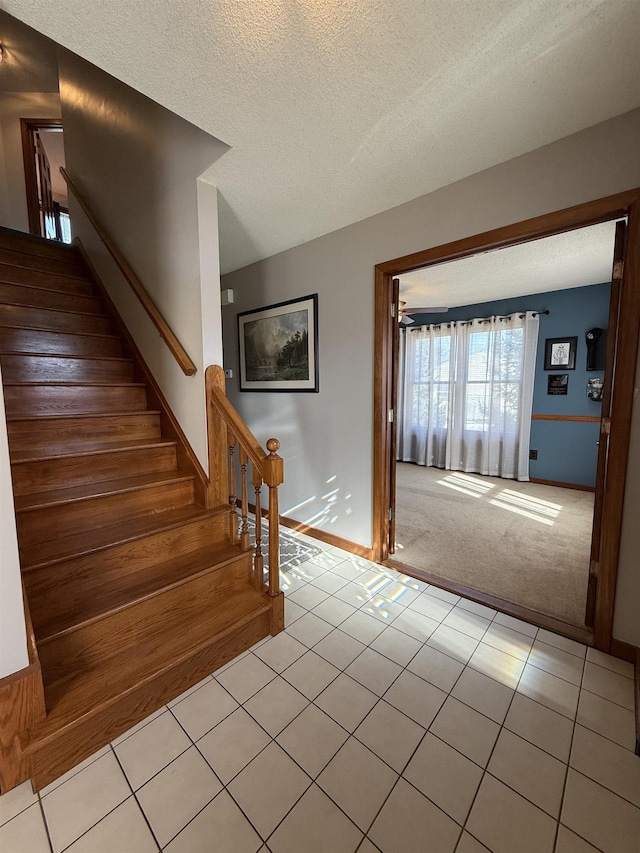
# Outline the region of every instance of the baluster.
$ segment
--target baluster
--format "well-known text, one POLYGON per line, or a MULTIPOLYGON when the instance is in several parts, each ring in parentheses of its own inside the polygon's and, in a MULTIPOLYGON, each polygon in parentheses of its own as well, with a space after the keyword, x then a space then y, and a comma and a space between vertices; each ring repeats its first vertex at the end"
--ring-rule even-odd
POLYGON ((235 455, 236 439, 229 429, 228 434, 228 472, 229 494, 230 513, 229 520, 229 527, 230 543, 237 544, 239 540, 237 509, 236 486, 235 455))
POLYGON ((262 589, 264 585, 264 561, 262 551, 262 526, 261 503, 261 495, 262 479, 254 464, 252 467, 254 488, 255 492, 255 547, 254 564, 256 585, 258 589, 262 589))
POLYGON ((241 474, 241 492, 242 496, 241 501, 241 516, 242 522, 240 538, 241 549, 246 552, 250 547, 250 540, 248 524, 248 502, 247 479, 247 469, 248 457, 245 451, 240 446, 239 455, 241 474))

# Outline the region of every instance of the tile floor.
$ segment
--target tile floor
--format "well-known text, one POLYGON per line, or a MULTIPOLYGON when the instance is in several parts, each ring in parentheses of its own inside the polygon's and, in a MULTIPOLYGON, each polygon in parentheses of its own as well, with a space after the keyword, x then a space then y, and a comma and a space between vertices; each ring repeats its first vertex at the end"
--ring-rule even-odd
POLYGON ((640 852, 640 759, 633 754, 634 730, 632 667, 624 662, 330 547, 282 576, 287 595, 285 632, 260 644, 160 710, 35 796, 28 783, 0 798, 0 850, 4 853, 144 853, 161 850, 171 853, 376 853, 481 853, 587 853, 594 850, 627 853, 640 852))

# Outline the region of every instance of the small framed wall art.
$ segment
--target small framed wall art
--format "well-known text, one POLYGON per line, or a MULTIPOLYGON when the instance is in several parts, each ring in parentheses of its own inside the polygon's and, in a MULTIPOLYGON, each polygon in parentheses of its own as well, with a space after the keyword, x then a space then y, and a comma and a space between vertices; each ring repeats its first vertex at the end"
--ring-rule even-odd
POLYGON ((240 313, 238 319, 240 375, 240 391, 296 391, 319 392, 318 347, 318 298, 316 293, 308 296, 240 313))
POLYGON ((544 370, 556 370, 560 369, 571 370, 575 369, 575 365, 577 342, 577 337, 571 337, 546 339, 545 344, 545 353, 544 370))

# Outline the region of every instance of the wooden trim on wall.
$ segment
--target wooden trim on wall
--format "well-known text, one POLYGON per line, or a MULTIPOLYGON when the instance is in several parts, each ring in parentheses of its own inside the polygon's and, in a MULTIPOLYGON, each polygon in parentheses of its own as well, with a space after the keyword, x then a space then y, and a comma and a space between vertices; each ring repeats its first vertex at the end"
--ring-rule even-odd
POLYGON ((375 266, 374 389, 373 509, 372 559, 382 562, 389 556, 386 542, 389 526, 387 513, 393 496, 389 495, 390 446, 386 417, 389 407, 390 331, 391 315, 387 309, 392 277, 418 269, 500 248, 519 244, 555 234, 627 216, 629 220, 628 246, 623 277, 617 352, 616 356, 607 488, 603 521, 603 537, 595 613, 595 646, 601 650, 610 652, 621 523, 624 494, 638 338, 640 328, 640 187, 624 192, 581 204, 391 260, 375 266))
POLYGON ((529 481, 533 483, 544 485, 591 492, 595 492, 595 487, 581 484, 568 483, 540 478, 530 477, 529 481))
POLYGON ((341 537, 296 521, 284 516, 280 516, 280 521, 281 525, 298 532, 308 535, 334 547, 336 547, 368 560, 372 560, 372 550, 368 548, 341 537))
POLYGON ((532 414, 531 420, 546 421, 558 421, 599 423, 601 419, 599 416, 560 415, 550 414, 532 414))

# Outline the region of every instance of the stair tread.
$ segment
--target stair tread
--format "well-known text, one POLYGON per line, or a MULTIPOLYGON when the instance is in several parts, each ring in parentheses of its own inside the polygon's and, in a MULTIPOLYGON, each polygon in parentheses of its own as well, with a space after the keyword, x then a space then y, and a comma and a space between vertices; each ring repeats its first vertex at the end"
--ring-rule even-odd
POLYGON ((124 386, 131 387, 146 387, 145 383, 125 381, 88 381, 82 382, 78 381, 68 382, 38 380, 36 381, 7 381, 2 383, 6 386, 17 387, 27 386, 30 387, 36 386, 59 387, 118 387, 124 386))
POLYGON ((92 498, 137 490, 194 479, 194 475, 187 472, 169 472, 153 473, 137 476, 94 483, 89 483, 78 486, 68 487, 37 493, 15 496, 15 512, 25 512, 38 510, 58 504, 62 504, 92 498))
POLYGON ((137 411, 126 410, 124 411, 66 413, 55 414, 25 415, 7 416, 5 421, 14 423, 25 422, 40 423, 44 421, 63 420, 67 421, 72 420, 90 418, 113 418, 130 417, 135 418, 141 415, 157 415, 161 414, 160 410, 146 409, 137 411))
MULTIPOLYGON (((31 352, 33 351, 5 350, 0 354, 0 358, 3 356, 23 356, 31 358, 74 359, 72 360, 94 361, 125 362, 132 363, 133 359, 128 357, 118 356, 84 355, 65 353, 53 353, 45 351, 31 352)), ((95 384, 93 383, 73 383, 76 384, 95 384)), ((39 381, 34 384, 44 384, 39 381)), ((68 384, 66 383, 56 383, 59 384, 68 384)))
POLYGON ((164 620, 164 636, 161 644, 154 639, 130 648, 124 646, 118 655, 111 657, 100 666, 77 672, 46 685, 48 714, 45 719, 30 729, 29 752, 38 748, 39 744, 100 706, 119 699, 123 694, 136 688, 191 654, 200 647, 209 646, 241 625, 270 610, 270 603, 266 595, 248 586, 224 596, 225 606, 212 609, 208 601, 193 602, 191 617, 187 622, 180 613, 166 612, 164 620))
POLYGON ((53 334, 68 335, 73 335, 81 337, 93 337, 115 339, 121 340, 121 336, 111 333, 91 332, 87 332, 68 330, 59 330, 31 325, 3 323, 0 317, 0 327, 10 329, 17 329, 39 333, 41 332, 49 335, 53 334))
POLYGON ((23 570, 27 571, 60 562, 75 557, 96 552, 124 542, 129 541, 201 518, 214 516, 220 509, 208 510, 196 503, 155 514, 147 515, 94 529, 74 532, 22 548, 20 552, 23 570))
POLYGON ((109 318, 106 312, 100 313, 81 311, 63 308, 53 308, 48 306, 34 305, 26 305, 22 303, 16 303, 9 301, 4 301, 0 304, 7 306, 24 309, 35 309, 39 311, 45 311, 60 314, 70 314, 94 318, 109 318))
MULTIPOLYGON (((89 456, 97 454, 106 454, 118 451, 133 451, 145 448, 172 446, 177 444, 176 440, 163 438, 153 439, 143 438, 143 439, 119 441, 99 441, 91 443, 84 443, 79 447, 71 443, 50 444, 45 448, 37 448, 38 452, 29 451, 18 451, 10 453, 11 463, 36 462, 62 457, 89 456)), ((139 410, 136 414, 147 413, 147 410, 139 410)))
POLYGON ((69 613, 55 616, 48 622, 43 622, 37 626, 38 643, 51 642, 55 637, 73 630, 128 606, 133 606, 137 603, 208 570, 216 569, 241 555, 238 545, 226 543, 195 550, 145 568, 135 574, 135 578, 127 588, 101 591, 98 596, 93 596, 81 604, 70 607, 69 613))
MULTIPOLYGON (((7 283, 15 283, 7 281, 3 278, 3 272, 5 267, 9 267, 21 269, 38 274, 49 275, 56 278, 64 278, 93 284, 90 277, 80 264, 72 261, 67 261, 70 265, 77 266, 76 272, 69 270, 64 271, 44 269, 40 266, 34 266, 35 261, 29 259, 34 257, 26 253, 20 253, 23 257, 12 257, 11 259, 3 258, 0 254, 0 282, 7 283)), ((1 252, 11 251, 2 248, 1 252)), ((56 263, 55 259, 51 259, 56 263)))
MULTIPOLYGON (((0 284, 8 285, 15 287, 25 288, 49 294, 56 294, 90 300, 100 303, 102 302, 101 297, 93 294, 77 293, 65 290, 59 290, 53 287, 44 287, 40 284, 36 284, 23 282, 17 282, 5 280, 2 275, 2 269, 4 265, 0 260, 0 284)), ((42 270, 30 270, 42 275, 50 275, 54 278, 68 278, 77 281, 79 280, 88 282, 92 281, 86 276, 81 278, 58 273, 49 272, 42 270)))

